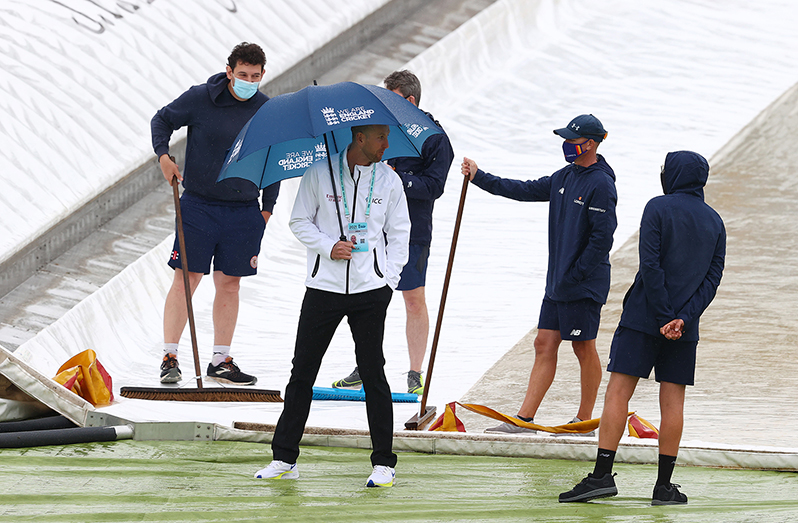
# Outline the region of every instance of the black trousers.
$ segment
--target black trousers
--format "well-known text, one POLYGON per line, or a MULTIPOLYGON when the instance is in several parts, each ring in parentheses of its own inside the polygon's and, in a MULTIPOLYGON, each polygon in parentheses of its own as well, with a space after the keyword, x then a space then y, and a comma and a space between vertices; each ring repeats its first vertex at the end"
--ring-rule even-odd
POLYGON ((309 413, 312 399, 312 390, 325 353, 337 328, 345 315, 348 319, 355 346, 356 359, 366 398, 366 406, 373 451, 371 455, 372 465, 395 466, 397 458, 392 449, 393 425, 393 407, 390 389, 384 373, 383 337, 386 312, 392 296, 392 290, 387 286, 379 289, 355 294, 339 294, 307 288, 303 302, 298 327, 291 377, 286 389, 284 407, 275 430, 272 445, 274 459, 294 464, 299 454, 299 445, 309 413))

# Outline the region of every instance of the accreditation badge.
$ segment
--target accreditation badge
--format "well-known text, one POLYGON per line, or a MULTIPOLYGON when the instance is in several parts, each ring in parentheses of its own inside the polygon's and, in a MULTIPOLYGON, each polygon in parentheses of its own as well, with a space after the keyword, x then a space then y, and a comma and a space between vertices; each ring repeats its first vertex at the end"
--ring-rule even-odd
POLYGON ((368 227, 366 222, 355 222, 348 224, 348 238, 354 245, 352 252, 368 252, 369 248, 368 243, 368 227))

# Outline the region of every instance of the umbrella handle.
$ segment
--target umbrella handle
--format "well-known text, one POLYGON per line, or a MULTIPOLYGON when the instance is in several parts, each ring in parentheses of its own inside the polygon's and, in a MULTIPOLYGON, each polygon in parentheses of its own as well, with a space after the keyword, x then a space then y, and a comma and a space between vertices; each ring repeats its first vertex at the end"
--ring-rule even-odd
POLYGON ((453 264, 459 233, 469 181, 469 177, 465 176, 461 192, 460 200, 457 214, 455 224, 447 267, 443 287, 434 336, 429 358, 426 381, 423 391, 419 413, 419 419, 426 411, 427 399, 431 381, 435 358, 441 329, 444 311, 453 264))
MULTIPOLYGON (((330 156, 330 152, 328 143, 327 134, 323 132, 323 136, 331 180, 332 188, 334 197, 340 232, 341 233, 340 238, 341 241, 346 241, 346 236, 343 229, 342 220, 336 192, 336 187, 334 177, 333 169, 330 156)), ((313 79, 313 85, 318 85, 317 80, 313 79)))
POLYGON ((327 155, 327 159, 330 175, 335 207, 338 219, 339 227, 341 235, 340 238, 341 241, 346 241, 346 236, 344 233, 340 209, 338 202, 336 187, 328 142, 327 135, 325 132, 323 136, 325 147, 327 155))

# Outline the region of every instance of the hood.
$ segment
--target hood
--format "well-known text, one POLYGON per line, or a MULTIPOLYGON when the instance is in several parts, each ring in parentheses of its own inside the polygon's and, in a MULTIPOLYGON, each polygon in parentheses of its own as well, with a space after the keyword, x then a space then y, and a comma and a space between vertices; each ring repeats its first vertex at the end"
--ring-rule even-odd
POLYGON ((231 96, 233 95, 223 97, 221 96, 227 89, 229 82, 230 82, 226 75, 223 71, 222 73, 218 73, 208 78, 206 85, 209 95, 213 103, 218 106, 225 106, 234 104, 237 101, 231 96))
POLYGON ((709 173, 709 166, 707 160, 699 154, 689 151, 676 151, 667 154, 661 175, 661 183, 665 194, 684 193, 691 194, 704 198, 703 189, 707 181, 709 173))
POLYGON ((603 171, 605 173, 610 176, 613 181, 616 181, 616 177, 612 169, 601 154, 597 154, 597 162, 587 167, 583 167, 573 163, 569 165, 575 170, 575 172, 580 174, 594 169, 603 171))

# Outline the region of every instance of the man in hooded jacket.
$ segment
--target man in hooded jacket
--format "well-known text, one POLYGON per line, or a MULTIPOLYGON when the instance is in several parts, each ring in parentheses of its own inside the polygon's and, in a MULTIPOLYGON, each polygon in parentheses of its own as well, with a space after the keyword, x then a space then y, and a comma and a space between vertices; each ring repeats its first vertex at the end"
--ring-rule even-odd
MULTIPOLYGON (((255 274, 262 237, 279 192, 279 182, 262 191, 262 209, 258 204, 259 188, 249 181, 233 178, 216 182, 227 152, 241 129, 269 98, 257 89, 263 75, 266 58, 261 48, 253 43, 242 42, 231 51, 225 71, 211 76, 206 83, 192 87, 156 113, 151 122, 152 144, 166 182, 171 183, 174 177, 183 182, 184 190, 180 200, 186 244, 190 287, 192 294, 204 275, 210 273, 212 259, 216 292, 213 308, 214 340, 213 356, 207 370, 208 377, 220 382, 241 385, 253 385, 257 377, 242 372, 229 354, 238 314, 240 278, 255 274), (188 128, 184 177, 169 153, 169 143, 172 133, 182 127, 188 128)), ((161 383, 174 383, 182 378, 177 359, 179 341, 187 321, 182 259, 177 237, 168 264, 176 271, 164 305, 164 347, 160 375, 161 383)))
MULTIPOLYGON (((617 222, 615 212, 617 198, 614 171, 596 150, 607 134, 598 118, 590 114, 577 116, 564 128, 553 131, 564 140, 562 147, 567 165, 550 176, 528 181, 500 178, 479 170, 475 162, 465 157, 461 172, 487 192, 520 201, 549 201, 549 252, 545 294, 538 324, 538 333, 534 342, 535 358, 525 397, 516 417, 530 424, 553 380, 556 372, 558 350, 562 340, 569 340, 580 363, 581 399, 575 422, 591 419, 601 380, 601 364, 595 347, 601 308, 606 301, 610 285, 610 270, 609 255, 617 222)), ((536 430, 507 423, 485 430, 494 433, 529 434, 536 430)))
POLYGON ((599 444, 595 469, 570 491, 560 494, 559 502, 583 501, 617 495, 612 467, 619 442, 624 432, 629 401, 640 378, 648 378, 653 367, 660 387, 661 425, 659 433, 659 458, 658 475, 652 498, 652 505, 687 503, 687 498, 671 481, 683 427, 683 410, 686 385, 693 385, 700 316, 714 298, 724 267, 726 236, 723 220, 704 200, 703 190, 709 174, 709 165, 701 155, 688 151, 668 152, 661 174, 664 195, 651 199, 644 210, 639 233, 639 270, 624 300, 623 312, 612 342, 608 370, 611 374, 607 389, 600 425, 599 444))

